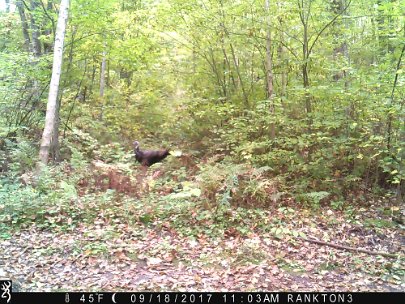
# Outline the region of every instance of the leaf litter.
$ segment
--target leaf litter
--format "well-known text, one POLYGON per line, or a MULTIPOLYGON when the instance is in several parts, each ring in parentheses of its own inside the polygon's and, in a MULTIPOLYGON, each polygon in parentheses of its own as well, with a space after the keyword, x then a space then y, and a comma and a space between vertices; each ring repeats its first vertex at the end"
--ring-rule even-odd
MULTIPOLYGON (((97 221, 92 225, 80 225, 68 232, 44 231, 35 227, 15 232, 11 239, 0 241, 0 270, 19 284, 22 291, 221 291, 402 291, 405 286, 403 278, 404 260, 340 250, 307 242, 287 235, 280 239, 269 233, 258 233, 253 230, 247 235, 226 234, 221 238, 212 238, 202 234, 195 238, 184 237, 167 223, 158 227, 153 225, 131 226, 123 224, 115 225, 97 221), (113 235, 106 236, 106 231, 114 231, 113 235)), ((291 221, 290 231, 295 229, 324 241, 331 240, 360 247, 401 252, 403 257, 402 235, 396 230, 387 228, 377 233, 359 225, 346 222, 336 214, 334 223, 328 223, 329 211, 325 220, 322 216, 291 221)))

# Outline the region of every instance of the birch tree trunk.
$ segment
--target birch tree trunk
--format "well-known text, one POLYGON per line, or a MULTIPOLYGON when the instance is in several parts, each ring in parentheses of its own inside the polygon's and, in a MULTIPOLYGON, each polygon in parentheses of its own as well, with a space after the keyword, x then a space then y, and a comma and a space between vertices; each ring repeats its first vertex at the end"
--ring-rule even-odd
POLYGON ((51 79, 46 113, 45 124, 40 147, 39 156, 40 165, 47 165, 49 158, 50 148, 54 139, 58 136, 58 104, 57 100, 62 66, 64 40, 69 9, 69 0, 61 0, 58 20, 55 38, 54 51, 52 75, 51 79))

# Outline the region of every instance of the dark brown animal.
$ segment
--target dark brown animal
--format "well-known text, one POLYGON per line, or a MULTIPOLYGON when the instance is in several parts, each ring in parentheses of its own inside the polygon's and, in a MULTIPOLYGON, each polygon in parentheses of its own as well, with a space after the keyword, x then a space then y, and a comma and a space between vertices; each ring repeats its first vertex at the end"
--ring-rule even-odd
POLYGON ((168 149, 162 150, 143 150, 145 151, 140 150, 138 141, 134 141, 134 151, 136 160, 144 166, 148 167, 158 162, 160 162, 164 159, 170 154, 168 149))

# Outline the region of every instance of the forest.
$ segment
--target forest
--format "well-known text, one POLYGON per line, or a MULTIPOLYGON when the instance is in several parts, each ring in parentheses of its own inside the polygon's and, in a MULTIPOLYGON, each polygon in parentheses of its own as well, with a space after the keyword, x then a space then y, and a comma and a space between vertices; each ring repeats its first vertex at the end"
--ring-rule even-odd
POLYGON ((16 291, 381 291, 396 292, 405 290, 405 75, 405 0, 0 0, 0 279, 10 278, 16 291))

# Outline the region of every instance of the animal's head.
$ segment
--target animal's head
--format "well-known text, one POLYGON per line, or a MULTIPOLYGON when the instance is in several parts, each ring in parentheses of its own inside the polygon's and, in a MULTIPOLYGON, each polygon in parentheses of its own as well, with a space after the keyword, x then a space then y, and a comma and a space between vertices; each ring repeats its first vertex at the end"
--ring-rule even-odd
POLYGON ((139 147, 139 142, 138 141, 134 141, 133 144, 135 148, 139 147))

